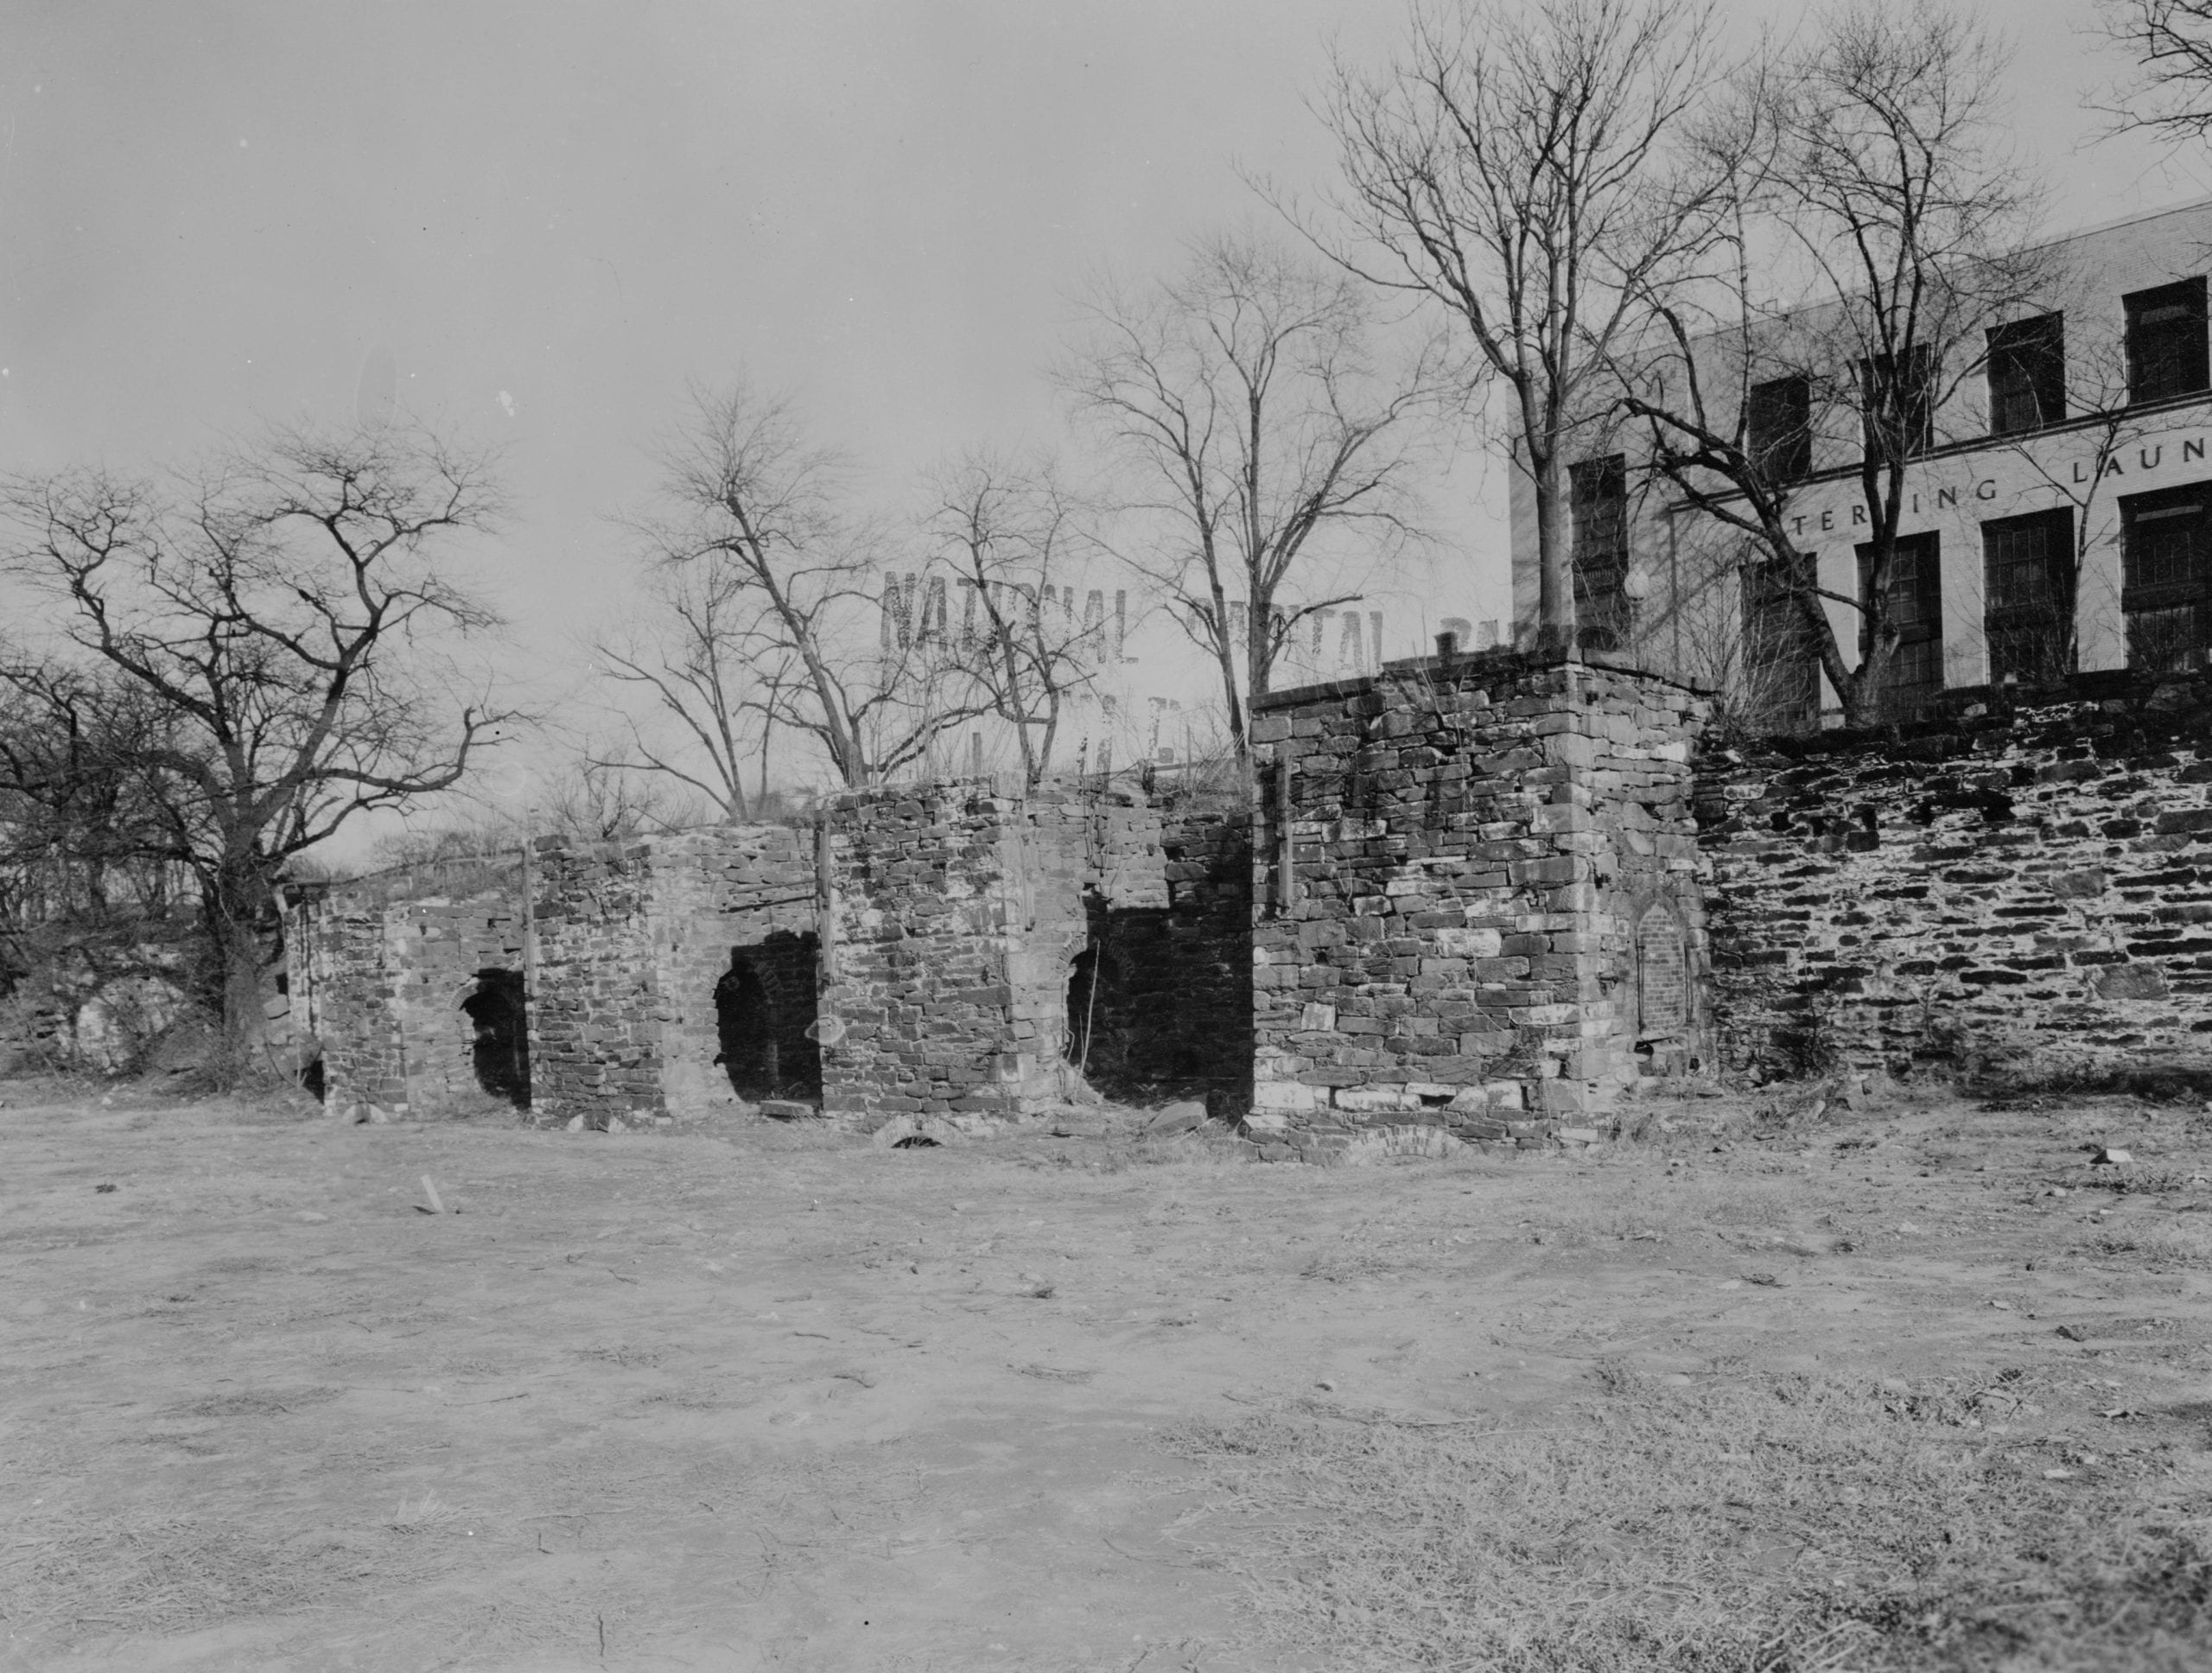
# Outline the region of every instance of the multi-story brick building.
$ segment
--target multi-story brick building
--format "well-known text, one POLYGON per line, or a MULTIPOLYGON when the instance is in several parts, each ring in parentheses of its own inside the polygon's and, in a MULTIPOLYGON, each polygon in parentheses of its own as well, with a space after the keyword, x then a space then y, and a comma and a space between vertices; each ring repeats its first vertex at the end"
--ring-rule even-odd
MULTIPOLYGON (((2075 671, 2202 665, 2212 639, 2212 357, 2208 357, 2207 273, 2212 267, 2212 200, 2075 233, 2041 249, 2032 296, 1961 334, 1918 373, 1927 391, 1906 478, 1888 602, 1902 639, 1885 680, 1891 713, 1909 712, 1940 692, 1998 684, 2039 685, 2075 671)), ((1669 675, 1724 685, 1763 672, 1776 705, 1806 720, 1838 702, 1753 553, 1710 515, 1682 504, 1649 463, 1649 442, 1626 422, 1594 424, 1568 475, 1579 618, 1584 641, 1669 675)), ((1862 657, 1862 614, 1841 599, 1864 596, 1869 548, 1859 420, 1846 403, 1827 412, 1806 377, 1743 378, 1746 441, 1787 483, 1787 527, 1812 560, 1846 665, 1862 657)), ((1533 492, 1520 476, 1512 505, 1516 618, 1533 625, 1538 584, 1533 492)), ((1736 339, 1723 334, 1699 350, 1723 361, 1736 339)))

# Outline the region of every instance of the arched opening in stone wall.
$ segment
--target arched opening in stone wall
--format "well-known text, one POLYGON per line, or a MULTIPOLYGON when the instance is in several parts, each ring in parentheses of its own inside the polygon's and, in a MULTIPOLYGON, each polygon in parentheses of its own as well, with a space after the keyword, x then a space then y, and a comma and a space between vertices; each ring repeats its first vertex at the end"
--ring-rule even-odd
POLYGON ((473 988, 460 1003, 473 1028, 472 1066, 476 1083, 485 1092, 526 1110, 531 1101, 526 1001, 522 973, 506 969, 489 968, 478 970, 473 988))
POLYGON ((733 1090, 741 1098, 819 1098, 822 1086, 820 1048, 809 1032, 816 1020, 817 1002, 817 942, 815 934, 778 931, 756 945, 733 948, 729 965, 716 983, 714 995, 719 1064, 727 1074, 733 1090))

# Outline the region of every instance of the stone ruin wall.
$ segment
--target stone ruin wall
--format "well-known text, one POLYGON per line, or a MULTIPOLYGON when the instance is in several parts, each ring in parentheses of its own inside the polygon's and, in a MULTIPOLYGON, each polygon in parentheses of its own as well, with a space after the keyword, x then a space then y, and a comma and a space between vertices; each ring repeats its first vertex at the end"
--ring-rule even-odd
POLYGON ((842 1116, 1010 1111, 1022 1097, 1022 1067, 1011 1021, 1016 1000, 1006 966, 1005 938, 1022 906, 1010 874, 1004 815, 1012 805, 969 785, 941 785, 852 792, 836 798, 830 811, 833 957, 822 999, 824 1112, 842 1116))
POLYGON ((1697 802, 1713 947, 1713 1002, 1725 1067, 1763 1078, 1818 1072, 1837 1064, 1904 1074, 1917 1068, 2093 1073, 2212 1057, 2212 691, 2201 684, 2168 687, 2154 709, 2139 698, 2074 702, 2006 716, 1977 715, 1893 741, 1837 734, 1709 751, 1700 763, 1697 802))
POLYGON ((1761 1078, 1853 1067, 2080 1072, 2212 1063, 2212 685, 1966 717, 1880 738, 1840 734, 1692 749, 1706 721, 1697 697, 1651 675, 1492 653, 1394 665, 1379 677, 1276 695, 1256 706, 1257 810, 1154 804, 1128 791, 1049 786, 1020 796, 992 781, 855 792, 832 805, 827 833, 721 827, 627 844, 537 847, 526 914, 518 865, 300 892, 289 945, 291 1005, 320 1046, 333 1109, 433 1117, 478 1100, 464 1002, 482 972, 530 970, 529 1094, 540 1121, 683 1118, 738 1103, 715 995, 741 965, 785 1073, 845 1120, 1021 1116, 1097 1091, 1125 1100, 1200 1094, 1277 1155, 1323 1155, 1370 1139, 1535 1143, 1603 1130, 1611 1100, 1641 1075, 1716 1072, 1761 1078))
MULTIPOLYGON (((567 845, 557 838, 539 838, 533 855, 533 917, 536 939, 531 987, 533 1114, 541 1121, 594 1126, 693 1117, 737 1103, 735 1090, 720 1066, 715 990, 737 951, 814 936, 817 903, 814 861, 798 833, 780 826, 724 826, 630 843, 567 845)), ((811 983, 792 999, 813 1021, 811 983)))
POLYGON ((1241 889, 1224 893, 1217 877, 1249 868, 1233 817, 1181 814, 1164 826, 1160 810, 1130 794, 1048 784, 1017 795, 984 781, 849 793, 830 810, 836 976, 823 996, 824 1109, 843 1116, 1032 1114, 1080 1096, 1082 1040, 1071 1040, 1071 984, 1086 954, 1109 1024, 1100 1071, 1129 1073, 1145 1059, 1154 1082, 1206 1072, 1234 1086, 1242 1078, 1216 1041, 1235 1051, 1249 953, 1241 889), (1221 1029, 1201 1045, 1196 1031, 1221 1029))
MULTIPOLYGON (((306 1032, 321 1049, 325 1104, 334 1111, 378 1118, 435 1118, 472 1106, 481 1095, 474 1069, 475 1025, 463 1008, 485 970, 522 972, 524 950, 518 875, 496 867, 499 878, 462 878, 479 886, 457 898, 438 894, 410 899, 404 882, 373 879, 357 887, 306 891, 291 912, 287 937, 287 989, 296 1027, 304 1012, 306 1032)), ((449 881, 433 869, 410 881, 418 886, 449 881)))
POLYGON ((1707 711, 1694 695, 1655 676, 1584 664, 1541 665, 1505 652, 1395 664, 1378 677, 1274 695, 1255 703, 1253 734, 1260 770, 1254 866, 1255 1110, 1249 1123, 1274 1153, 1326 1154, 1373 1127, 1430 1126, 1459 1141, 1540 1143, 1562 1130, 1580 1132, 1637 1076, 1701 1066, 1708 1021, 1699 1002, 1707 961, 1688 756, 1707 711))
POLYGON ((1084 1096, 1071 1039, 1071 986, 1086 954, 1106 972, 1085 1019, 1095 1019, 1101 1072, 1122 1088, 1205 1090, 1225 1115, 1238 1112, 1249 1076, 1249 826, 1234 814, 1161 812, 1128 791, 1052 785, 1017 796, 988 781, 851 793, 830 809, 826 833, 762 826, 715 827, 626 843, 571 845, 550 837, 465 900, 403 897, 444 881, 437 873, 300 893, 290 923, 295 1002, 308 1013, 334 1110, 419 1117, 467 1108, 474 1096, 472 1026, 460 1008, 483 968, 528 974, 527 1100, 536 1120, 598 1127, 689 1118, 737 1104, 747 1072, 784 1082, 745 1095, 796 1097, 865 1124, 900 1114, 1020 1115, 1084 1096))

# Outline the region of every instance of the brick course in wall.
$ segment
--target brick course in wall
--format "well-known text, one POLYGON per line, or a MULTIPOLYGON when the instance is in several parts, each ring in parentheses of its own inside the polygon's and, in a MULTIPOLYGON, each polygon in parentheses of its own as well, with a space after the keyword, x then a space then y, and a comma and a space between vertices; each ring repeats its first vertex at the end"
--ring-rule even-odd
POLYGON ((1714 965, 1713 1006, 1722 1056, 1730 1069, 1764 1077, 1807 1073, 1838 1062, 1901 1073, 1931 1066, 2091 1072, 2157 1061, 2212 1061, 2212 697, 2201 682, 2168 687, 2153 706, 2140 697, 2058 703, 2010 715, 1976 714, 1889 740, 1839 734, 1707 751, 1700 760, 1697 802, 1714 965))
POLYGON ((1380 676, 1269 696, 1255 703, 1252 733, 1260 770, 1254 843, 1254 1130, 1266 1142, 1310 1152, 1345 1147, 1362 1129, 1429 1123, 1465 1141, 1536 1142, 1599 1117, 1618 1090, 1643 1073, 1686 1069, 1703 1060, 1705 947, 1688 756, 1707 710, 1700 698, 1663 678, 1584 663, 1545 663, 1497 652, 1389 665, 1380 676))

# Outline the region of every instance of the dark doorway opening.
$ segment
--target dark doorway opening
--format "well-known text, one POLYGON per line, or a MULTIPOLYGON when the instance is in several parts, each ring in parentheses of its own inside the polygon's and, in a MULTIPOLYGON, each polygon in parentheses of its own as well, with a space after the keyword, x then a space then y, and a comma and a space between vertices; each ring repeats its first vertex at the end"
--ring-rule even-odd
POLYGON ((474 989, 461 1003, 473 1027, 472 1063, 476 1082, 484 1091, 522 1109, 529 1108, 531 1097, 525 994, 521 973, 497 968, 479 970, 474 989))
POLYGON ((818 1099, 822 1086, 820 1049, 809 1032, 816 1020, 817 998, 817 938, 780 930, 754 945, 733 949, 730 964, 715 989, 718 1057, 737 1096, 746 1099, 818 1099))
POLYGON ((1068 962, 1066 1053, 1090 1087, 1115 1102, 1147 1103, 1166 1098, 1200 1097, 1217 1113, 1249 1108, 1252 1037, 1249 999, 1250 954, 1243 895, 1224 890, 1215 899, 1188 907, 1111 907, 1095 899, 1088 903, 1089 943, 1068 962))
POLYGON ((718 1040, 722 1061, 733 1088, 741 1097, 757 1098, 774 1095, 780 1085, 780 1054, 775 1008, 755 968, 739 953, 715 990, 718 1040))

